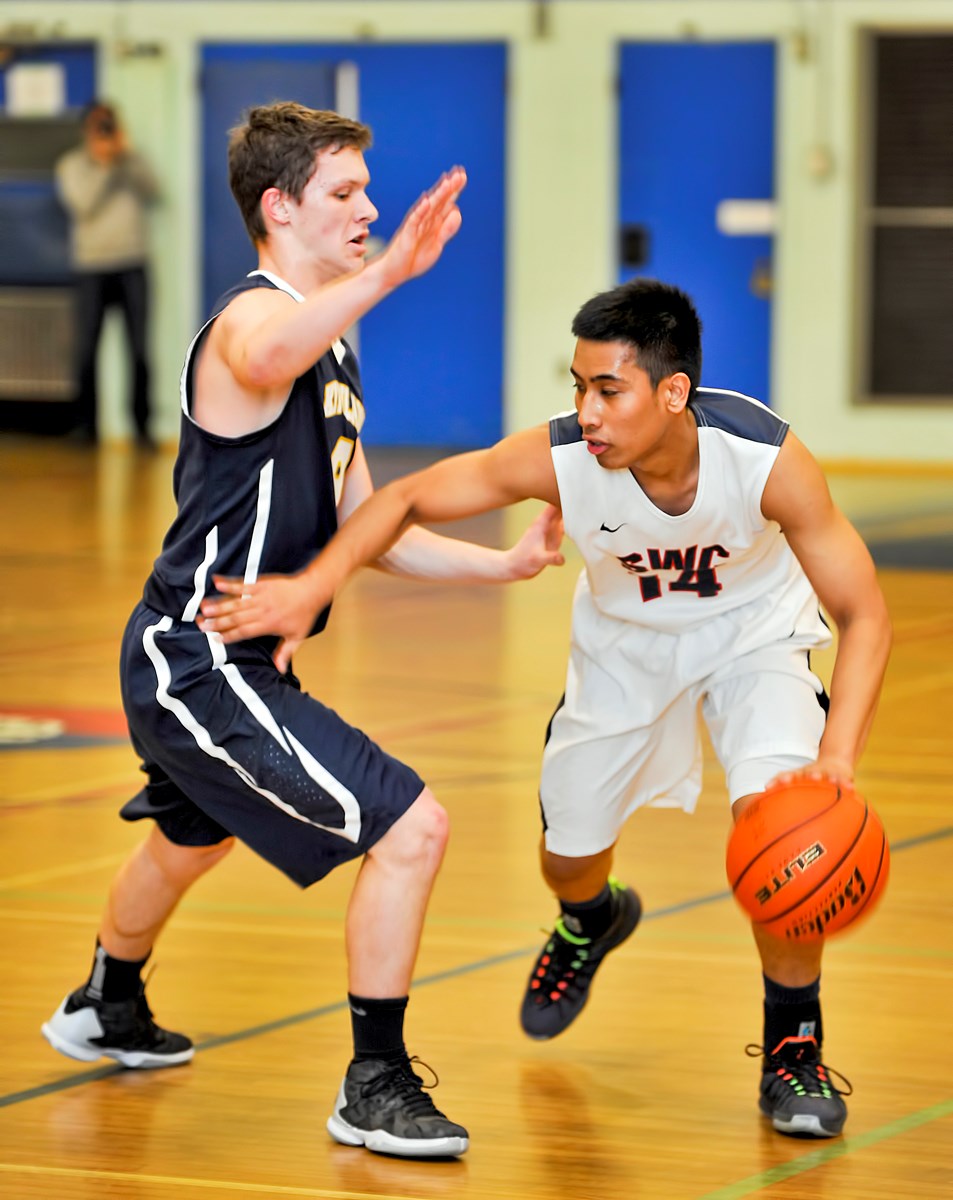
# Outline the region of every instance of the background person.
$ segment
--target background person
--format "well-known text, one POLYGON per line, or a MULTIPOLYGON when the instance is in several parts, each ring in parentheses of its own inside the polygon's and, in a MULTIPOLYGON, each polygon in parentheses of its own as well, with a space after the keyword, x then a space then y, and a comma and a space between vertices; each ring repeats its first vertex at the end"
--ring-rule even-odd
POLYGON ((147 210, 159 197, 158 185, 144 158, 131 147, 113 106, 96 100, 83 111, 81 145, 63 155, 54 168, 57 192, 71 219, 71 262, 75 272, 76 410, 75 436, 95 444, 98 438, 97 356, 104 316, 110 306, 118 307, 123 317, 131 375, 131 411, 137 444, 150 450, 154 445, 150 430, 150 373, 147 340, 148 332, 147 210))

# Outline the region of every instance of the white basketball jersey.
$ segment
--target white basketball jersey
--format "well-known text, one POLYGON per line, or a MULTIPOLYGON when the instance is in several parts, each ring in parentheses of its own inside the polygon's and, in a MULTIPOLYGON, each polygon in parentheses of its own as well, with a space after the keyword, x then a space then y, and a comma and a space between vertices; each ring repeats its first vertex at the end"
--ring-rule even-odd
POLYGON ((761 511, 762 493, 789 426, 760 402, 735 392, 700 387, 689 406, 698 426, 699 470, 696 496, 688 512, 673 516, 655 506, 628 469, 605 469, 587 449, 574 411, 550 420, 551 446, 566 531, 581 551, 586 566, 575 596, 574 625, 577 638, 591 622, 606 618, 663 633, 679 633, 707 624, 712 618, 736 612, 744 624, 755 617, 757 628, 743 632, 734 645, 761 644, 799 632, 818 645, 828 641, 811 585, 776 523, 765 519, 761 511))

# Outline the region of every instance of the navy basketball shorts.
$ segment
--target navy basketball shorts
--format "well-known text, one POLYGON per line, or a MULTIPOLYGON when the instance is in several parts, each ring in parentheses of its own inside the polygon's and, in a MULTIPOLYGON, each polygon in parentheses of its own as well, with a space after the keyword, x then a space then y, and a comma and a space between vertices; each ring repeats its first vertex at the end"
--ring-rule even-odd
POLYGON ((120 811, 130 821, 151 817, 171 842, 189 846, 214 845, 233 835, 305 888, 338 865, 366 853, 407 810, 425 787, 418 775, 301 689, 292 676, 282 677, 273 664, 268 646, 256 641, 223 646, 219 638, 139 604, 124 633, 121 655, 122 697, 133 743, 150 783, 120 811))

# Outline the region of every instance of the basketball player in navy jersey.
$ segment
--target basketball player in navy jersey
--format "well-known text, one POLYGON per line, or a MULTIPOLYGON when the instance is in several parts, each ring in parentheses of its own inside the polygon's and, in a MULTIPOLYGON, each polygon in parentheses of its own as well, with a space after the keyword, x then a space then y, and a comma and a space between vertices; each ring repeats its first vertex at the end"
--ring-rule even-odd
MULTIPOLYGON (((525 1033, 540 1040, 558 1035, 579 1015, 603 956, 631 936, 641 916, 638 896, 610 875, 613 847, 626 817, 646 804, 694 808, 701 782, 697 715, 699 704, 725 774, 735 817, 774 779, 805 775, 850 783, 876 707, 889 651, 891 625, 870 555, 855 530, 833 503, 820 467, 784 422, 760 402, 734 392, 700 387, 700 322, 688 296, 654 280, 635 280, 589 300, 575 316, 574 412, 391 484, 362 506, 313 564, 294 579, 262 580, 242 597, 240 583, 219 581, 229 598, 205 604, 206 624, 229 640, 268 631, 284 635, 287 655, 314 617, 357 564, 375 559, 410 522, 451 520, 534 497, 557 507, 586 564, 576 591, 566 693, 553 718, 542 764, 543 875, 560 902, 560 915, 530 975, 520 1015, 525 1033), (839 639, 829 698, 810 668, 809 653, 831 641, 818 601, 836 622, 839 639)), ((765 986, 760 1107, 782 1134, 837 1136, 846 1120, 846 1104, 821 1060, 822 1029, 819 990, 822 943, 791 944, 754 929, 765 986)))
MULTIPOLYGON (((457 1155, 468 1149, 468 1132, 438 1111, 410 1065, 403 1038, 404 1014, 424 913, 447 840, 447 816, 419 777, 302 690, 286 666, 276 670, 274 638, 254 639, 231 648, 195 623, 214 571, 239 576, 251 587, 261 572, 293 572, 305 566, 373 488, 359 438, 365 414, 357 364, 341 334, 394 288, 431 268, 461 224, 457 202, 466 174, 455 167, 418 201, 385 251, 364 265, 368 232, 378 214, 368 195, 367 127, 337 114, 281 103, 254 109, 230 137, 230 184, 259 257, 259 268, 221 298, 188 349, 181 381, 181 440, 173 478, 179 510, 123 638, 121 691, 133 741, 148 774, 149 785, 121 810, 127 821, 151 817, 156 824, 113 882, 88 982, 65 999, 42 1030, 55 1049, 86 1062, 105 1054, 128 1067, 163 1067, 192 1059, 192 1041, 157 1025, 146 1002, 140 973, 162 928, 187 888, 224 857, 237 837, 305 888, 345 861, 364 856, 345 919, 354 1053, 327 1126, 336 1141, 399 1155, 457 1155)), ((384 568, 413 578, 480 582, 530 577, 559 558, 545 517, 505 553, 413 529, 380 560, 384 568)), ((309 634, 325 627, 327 607, 309 621, 309 634)))

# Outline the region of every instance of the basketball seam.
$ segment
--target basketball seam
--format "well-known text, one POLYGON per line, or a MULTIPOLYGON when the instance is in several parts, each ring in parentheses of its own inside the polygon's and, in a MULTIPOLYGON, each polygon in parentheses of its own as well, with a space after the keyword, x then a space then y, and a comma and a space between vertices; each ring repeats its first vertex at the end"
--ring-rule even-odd
POLYGON ((859 841, 868 823, 869 813, 869 806, 864 800, 864 819, 853 841, 841 857, 824 878, 817 883, 812 890, 800 898, 798 902, 769 919, 755 921, 760 925, 769 925, 781 920, 792 912, 806 904, 832 877, 851 854, 859 841))
POLYGON ((879 882, 883 870, 888 848, 888 843, 885 830, 881 829, 881 842, 880 857, 876 874, 870 886, 867 898, 862 906, 855 911, 847 922, 838 928, 845 928, 851 924, 866 911, 877 895, 879 882))
POLYGON ((821 817, 827 813, 839 803, 844 793, 838 785, 837 794, 831 804, 781 833, 766 846, 762 847, 741 872, 732 884, 732 892, 736 891, 741 882, 760 857, 786 837, 821 817))

